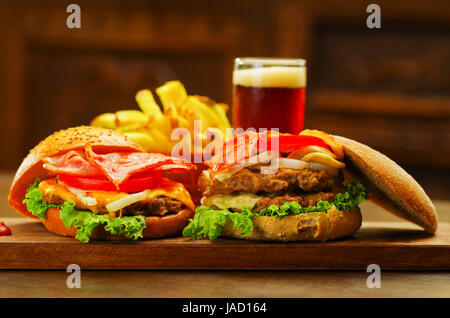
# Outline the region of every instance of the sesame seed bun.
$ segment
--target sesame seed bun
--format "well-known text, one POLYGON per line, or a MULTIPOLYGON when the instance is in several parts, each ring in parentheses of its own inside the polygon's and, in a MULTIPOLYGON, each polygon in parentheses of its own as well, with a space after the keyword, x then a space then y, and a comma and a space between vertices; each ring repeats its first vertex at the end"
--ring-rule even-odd
POLYGON ((366 185, 370 192, 369 199, 396 215, 402 218, 412 222, 424 228, 428 233, 436 233, 438 219, 436 210, 433 204, 421 186, 407 172, 391 159, 370 147, 350 139, 338 136, 333 136, 344 148, 347 166, 346 171, 366 185))
POLYGON ((18 212, 28 217, 37 218, 30 213, 22 202, 29 186, 33 183, 36 178, 48 178, 55 175, 44 169, 42 160, 47 157, 67 152, 72 150, 85 148, 83 147, 89 143, 96 152, 101 153, 115 151, 144 151, 139 145, 120 133, 107 129, 97 127, 85 126, 79 126, 59 131, 54 133, 42 141, 35 147, 30 152, 21 164, 16 173, 11 186, 8 198, 9 204, 18 212))

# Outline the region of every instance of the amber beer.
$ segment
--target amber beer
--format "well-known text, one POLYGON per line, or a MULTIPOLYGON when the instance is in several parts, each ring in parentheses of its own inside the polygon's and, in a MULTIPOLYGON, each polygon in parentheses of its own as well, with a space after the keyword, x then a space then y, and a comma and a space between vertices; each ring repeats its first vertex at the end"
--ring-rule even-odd
MULTIPOLYGON (((305 101, 306 73, 305 60, 281 59, 265 59, 260 62, 255 62, 255 59, 250 59, 253 65, 246 68, 240 68, 237 61, 233 75, 233 123, 235 128, 240 127, 246 129, 253 127, 257 129, 264 128, 278 128, 280 132, 298 134, 303 128, 305 101), (268 66, 263 65, 264 61, 268 62, 268 66)), ((241 61, 241 65, 249 61, 246 59, 236 59, 241 61)))

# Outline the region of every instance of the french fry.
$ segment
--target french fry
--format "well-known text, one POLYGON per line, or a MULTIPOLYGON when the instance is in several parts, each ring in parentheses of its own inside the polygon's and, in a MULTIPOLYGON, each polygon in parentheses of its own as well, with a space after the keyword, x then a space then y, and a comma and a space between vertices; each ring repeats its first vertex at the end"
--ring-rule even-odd
POLYGON ((167 115, 170 120, 171 125, 172 129, 182 127, 182 128, 186 128, 190 130, 193 126, 191 128, 190 122, 185 118, 179 115, 178 112, 174 106, 170 106, 165 113, 165 115, 167 115))
POLYGON ((149 134, 142 132, 124 132, 123 134, 143 147, 145 151, 158 151, 159 153, 160 146, 149 134))
POLYGON ((155 117, 150 116, 148 126, 159 131, 163 134, 167 136, 170 136, 171 132, 171 127, 170 120, 167 116, 163 116, 155 117))
POLYGON ((159 146, 159 152, 167 154, 170 154, 172 148, 173 142, 170 138, 171 137, 164 134, 158 130, 154 128, 147 132, 159 146))
POLYGON ((160 99, 162 104, 165 112, 170 106, 173 106, 180 112, 182 104, 183 104, 188 96, 186 91, 183 85, 180 81, 171 81, 158 88, 157 87, 156 91, 160 99))
POLYGON ((163 115, 160 108, 157 104, 150 90, 146 89, 145 89, 138 91, 135 97, 136 101, 143 112, 147 115, 157 118, 161 117, 163 115))
POLYGON ((214 127, 218 121, 216 114, 211 110, 209 106, 208 106, 202 102, 197 98, 192 96, 189 96, 185 104, 185 106, 190 110, 188 111, 192 116, 192 117, 198 120, 202 120, 202 131, 206 130, 209 127, 214 127))
POLYGON ((151 91, 147 89, 139 90, 136 96, 136 101, 141 109, 145 114, 149 116, 149 126, 154 127, 166 135, 170 134, 171 127, 170 126, 170 121, 164 116, 156 102, 151 91))
POLYGON ((90 125, 93 126, 101 127, 111 129, 113 130, 117 128, 116 121, 116 115, 113 113, 105 113, 96 117, 91 121, 90 125))
POLYGON ((148 116, 142 112, 137 110, 122 110, 124 111, 120 111, 116 112, 116 120, 118 124, 118 127, 123 126, 139 124, 144 125, 148 122, 148 116))
POLYGON ((207 105, 208 106, 213 106, 215 103, 215 101, 208 97, 199 95, 192 95, 192 97, 194 97, 201 102, 207 105))
POLYGON ((127 132, 140 131, 142 128, 143 127, 142 124, 138 123, 130 123, 132 124, 124 125, 120 126, 116 128, 116 132, 117 131, 124 133, 122 132, 127 132))

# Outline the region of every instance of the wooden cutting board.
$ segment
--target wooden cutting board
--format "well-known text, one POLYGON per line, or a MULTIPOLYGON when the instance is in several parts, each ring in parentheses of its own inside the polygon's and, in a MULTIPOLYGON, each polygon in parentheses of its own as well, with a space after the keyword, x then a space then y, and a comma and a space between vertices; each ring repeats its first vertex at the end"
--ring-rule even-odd
POLYGON ((369 264, 378 264, 382 270, 450 270, 450 223, 440 223, 438 233, 433 236, 408 223, 388 223, 378 222, 364 223, 360 231, 351 238, 331 242, 317 243, 302 242, 294 243, 253 242, 241 240, 219 239, 214 241, 202 240, 193 241, 183 237, 134 242, 102 242, 80 243, 72 238, 62 237, 50 233, 37 221, 21 218, 4 219, 7 226, 11 228, 13 236, 0 236, 0 269, 66 269, 69 264, 77 264, 83 269, 238 269, 261 270, 291 270, 310 269, 333 270, 365 270, 369 264))

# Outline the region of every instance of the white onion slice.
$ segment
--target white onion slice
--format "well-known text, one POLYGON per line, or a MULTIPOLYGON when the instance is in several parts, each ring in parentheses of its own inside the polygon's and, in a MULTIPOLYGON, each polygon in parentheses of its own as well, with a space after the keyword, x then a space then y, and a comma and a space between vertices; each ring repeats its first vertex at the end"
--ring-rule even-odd
POLYGON ((97 201, 95 197, 91 197, 87 195, 87 191, 79 189, 69 186, 66 184, 60 181, 58 182, 63 185, 81 201, 84 205, 89 206, 93 206, 97 205, 97 201))
POLYGON ((144 191, 128 195, 122 198, 117 200, 110 203, 105 206, 105 207, 109 213, 117 211, 137 202, 144 200, 147 196, 149 192, 149 190, 144 190, 144 191))
POLYGON ((300 160, 287 158, 281 158, 278 160, 279 168, 299 169, 304 169, 309 168, 309 163, 300 160))
POLYGON ((333 167, 320 163, 312 162, 307 162, 300 160, 296 159, 284 158, 280 158, 279 161, 279 168, 300 169, 308 169, 317 171, 324 170, 330 174, 333 175, 337 175, 340 169, 333 167))

